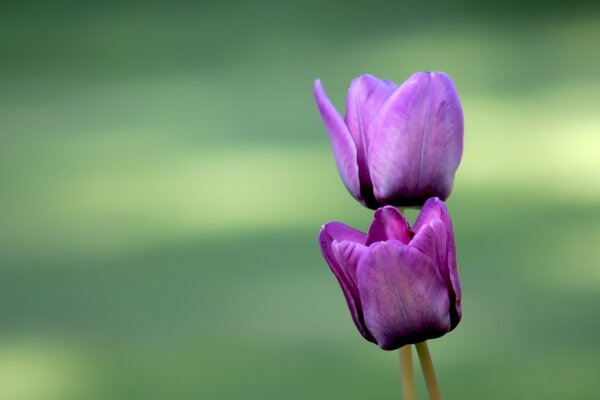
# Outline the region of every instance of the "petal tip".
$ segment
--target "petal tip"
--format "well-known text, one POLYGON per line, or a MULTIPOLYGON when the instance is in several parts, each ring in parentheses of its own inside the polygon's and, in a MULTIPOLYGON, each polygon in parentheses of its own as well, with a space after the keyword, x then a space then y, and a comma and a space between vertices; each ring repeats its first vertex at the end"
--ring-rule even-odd
POLYGON ((412 81, 427 80, 431 79, 432 75, 432 72, 426 71, 419 71, 414 73, 406 80, 408 81, 412 81))
POLYGON ((313 93, 315 97, 318 101, 319 99, 319 98, 325 94, 324 91, 324 89, 321 80, 317 78, 314 82, 313 85, 313 93))

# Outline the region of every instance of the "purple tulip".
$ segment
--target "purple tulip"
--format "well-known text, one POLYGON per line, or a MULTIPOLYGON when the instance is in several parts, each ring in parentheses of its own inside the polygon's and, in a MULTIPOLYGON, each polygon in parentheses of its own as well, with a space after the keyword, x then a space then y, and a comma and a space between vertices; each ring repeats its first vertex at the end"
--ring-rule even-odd
POLYGON ((370 75, 364 75, 355 79, 348 90, 346 108, 346 115, 343 119, 328 98, 320 81, 316 80, 314 86, 316 102, 331 141, 338 170, 347 189, 362 204, 373 209, 385 205, 408 207, 421 206, 429 197, 438 197, 444 200, 449 196, 453 185, 455 172, 460 162, 463 148, 463 114, 456 88, 449 76, 441 72, 418 72, 398 87, 393 82, 382 80, 370 75))
POLYGON ((462 317, 461 291, 457 267, 454 237, 451 221, 444 203, 436 198, 430 198, 425 204, 412 230, 399 210, 389 206, 376 210, 368 235, 338 222, 331 222, 322 227, 319 237, 320 244, 323 255, 340 284, 355 324, 364 338, 376 344, 385 350, 393 350, 407 344, 412 344, 439 337, 455 328, 462 317))

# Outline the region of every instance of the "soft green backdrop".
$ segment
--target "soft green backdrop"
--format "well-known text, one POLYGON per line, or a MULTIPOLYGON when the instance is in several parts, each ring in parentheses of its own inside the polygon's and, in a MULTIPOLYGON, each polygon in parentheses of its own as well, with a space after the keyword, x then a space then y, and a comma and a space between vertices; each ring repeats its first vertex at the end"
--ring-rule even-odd
POLYGON ((316 236, 321 224, 337 219, 366 230, 371 216, 346 193, 337 174, 327 138, 312 99, 312 81, 319 76, 335 103, 343 109, 346 88, 353 77, 367 72, 400 82, 417 70, 444 70, 453 77, 461 95, 466 119, 465 152, 449 207, 454 219, 464 293, 464 319, 454 332, 430 344, 446 399, 595 399, 600 393, 600 9, 591 2, 479 2, 464 0, 452 3, 358 2, 224 2, 217 4, 173 2, 1 2, 0 13, 0 399, 13 400, 221 399, 400 399, 397 352, 384 352, 362 340, 351 322, 341 292, 319 253, 316 236))

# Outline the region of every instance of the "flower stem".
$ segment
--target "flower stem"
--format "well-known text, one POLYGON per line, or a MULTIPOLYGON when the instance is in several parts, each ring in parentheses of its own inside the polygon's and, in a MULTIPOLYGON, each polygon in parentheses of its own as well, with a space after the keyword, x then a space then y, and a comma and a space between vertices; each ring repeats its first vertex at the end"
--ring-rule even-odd
POLYGON ((415 344, 416 347, 425 381, 429 395, 430 400, 441 400, 441 396, 429 350, 426 341, 415 344))
POLYGON ((402 390, 403 396, 403 400, 415 400, 416 395, 413 364, 412 353, 412 345, 405 345, 399 349, 401 368, 402 390))

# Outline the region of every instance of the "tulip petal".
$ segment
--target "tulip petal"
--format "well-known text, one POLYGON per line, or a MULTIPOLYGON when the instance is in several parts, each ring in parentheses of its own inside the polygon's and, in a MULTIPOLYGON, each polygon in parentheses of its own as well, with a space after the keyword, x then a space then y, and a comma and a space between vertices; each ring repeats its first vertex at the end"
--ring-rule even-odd
POLYGON ((362 202, 358 170, 356 146, 349 131, 340 115, 328 98, 320 81, 316 80, 314 84, 314 94, 318 108, 323 120, 331 142, 336 163, 339 173, 348 191, 358 200, 362 202))
POLYGON ((381 204, 393 204, 403 206, 414 206, 423 204, 427 198, 435 196, 445 199, 451 192, 455 172, 460 162, 463 145, 463 117, 462 110, 454 84, 446 74, 439 72, 421 72, 413 75, 406 81, 389 97, 372 123, 368 153, 368 164, 375 197, 381 204))
POLYGON ((395 239, 400 241, 405 244, 408 244, 411 239, 411 233, 407 222, 403 215, 394 207, 390 206, 386 206, 379 209, 375 212, 374 219, 369 230, 366 244, 369 245, 378 241, 385 241, 391 239, 395 239))
POLYGON ((462 292, 458 272, 455 239, 451 219, 445 204, 440 200, 436 198, 430 198, 425 204, 413 227, 415 235, 410 245, 433 257, 439 267, 450 294, 452 329, 457 325, 462 316, 462 292))
POLYGON ((358 287, 360 292, 366 327, 373 336, 379 346, 385 350, 393 350, 405 345, 419 342, 441 336, 450 330, 449 302, 447 290, 443 280, 432 259, 415 248, 407 246, 396 240, 373 244, 368 253, 361 258, 358 267, 358 287))
POLYGON ((364 144, 366 149, 368 142, 368 129, 371 122, 379 112, 385 102, 397 87, 393 82, 380 79, 374 76, 366 74, 359 77, 353 80, 348 91, 346 107, 346 116, 345 120, 349 130, 353 137, 358 148, 363 147, 358 144, 364 144))
POLYGON ((368 147, 370 133, 368 131, 372 121, 379 112, 384 103, 396 88, 395 84, 389 81, 381 80, 371 75, 363 75, 353 80, 347 94, 346 113, 345 122, 355 142, 357 151, 357 159, 359 175, 359 180, 361 184, 361 195, 367 204, 373 208, 377 207, 377 203, 373 195, 372 185, 368 167, 366 150, 368 147))
POLYGON ((374 340, 365 325, 364 320, 360 297, 357 285, 357 267, 360 259, 367 249, 364 245, 366 238, 365 234, 346 225, 336 222, 332 222, 323 226, 319 235, 319 240, 322 253, 330 268, 337 279, 343 292, 353 320, 357 328, 363 337, 369 341, 373 342, 374 340))

